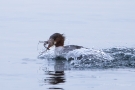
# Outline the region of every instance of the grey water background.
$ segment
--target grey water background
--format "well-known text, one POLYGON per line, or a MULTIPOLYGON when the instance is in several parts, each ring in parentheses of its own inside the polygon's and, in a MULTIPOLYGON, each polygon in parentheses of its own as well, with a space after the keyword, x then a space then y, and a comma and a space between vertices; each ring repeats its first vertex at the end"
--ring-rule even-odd
POLYGON ((55 75, 54 72, 46 72, 49 71, 53 71, 55 64, 53 60, 49 60, 39 59, 37 57, 39 53, 37 50, 37 44, 39 40, 44 40, 48 39, 50 35, 56 32, 63 33, 67 36, 66 40, 65 45, 73 44, 96 49, 104 49, 118 47, 126 47, 134 49, 135 45, 135 29, 135 5, 135 1, 131 0, 127 1, 128 0, 109 0, 111 1, 103 0, 42 0, 6 0, 1 0, 0 3, 0 57, 0 90, 7 90, 11 89, 18 90, 54 90, 72 90, 76 89, 80 90, 84 89, 87 90, 94 89, 92 90, 107 89, 117 90, 121 89, 126 90, 128 89, 133 90, 135 87, 134 85, 135 81, 135 72, 134 68, 127 67, 123 69, 124 68, 94 69, 79 69, 65 70, 64 74, 60 75, 55 75), (51 84, 55 82, 57 84, 51 84), (56 81, 61 81, 57 83, 56 81))

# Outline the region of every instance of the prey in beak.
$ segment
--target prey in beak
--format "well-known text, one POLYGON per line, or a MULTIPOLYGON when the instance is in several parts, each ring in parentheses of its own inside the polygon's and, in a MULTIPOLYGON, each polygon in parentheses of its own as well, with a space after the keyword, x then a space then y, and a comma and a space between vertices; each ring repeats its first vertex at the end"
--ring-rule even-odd
POLYGON ((51 50, 49 48, 53 46, 55 43, 53 39, 49 39, 48 41, 44 43, 44 47, 48 50, 51 50), (46 45, 46 44, 48 44, 47 48, 46 45))

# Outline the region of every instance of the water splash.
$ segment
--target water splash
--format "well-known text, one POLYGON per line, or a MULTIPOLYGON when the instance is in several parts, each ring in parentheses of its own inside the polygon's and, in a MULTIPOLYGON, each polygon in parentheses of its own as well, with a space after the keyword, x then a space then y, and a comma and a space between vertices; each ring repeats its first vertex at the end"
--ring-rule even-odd
MULTIPOLYGON (((134 68, 135 66, 135 49, 133 48, 126 48, 116 47, 114 48, 104 49, 100 50, 90 49, 85 48, 77 49, 70 51, 66 53, 63 53, 58 60, 63 59, 65 59, 69 61, 71 66, 77 68, 79 67, 84 68, 113 68, 126 67, 130 67, 134 68)), ((51 50, 47 52, 40 56, 38 57, 41 58, 52 59, 56 59, 56 57, 54 53, 54 50, 51 50)))
POLYGON ((55 58, 54 49, 51 49, 47 51, 43 50, 39 52, 43 52, 45 53, 39 53, 38 58, 41 59, 51 59, 55 58), (44 52, 44 51, 45 51, 46 52, 44 52))
POLYGON ((105 60, 112 60, 113 58, 101 50, 96 50, 92 49, 80 48, 82 49, 77 49, 69 52, 67 53, 66 58, 68 61, 70 58, 74 58, 74 60, 83 60, 87 59, 92 60, 92 59, 105 60))
POLYGON ((111 65, 114 67, 135 67, 135 49, 134 48, 120 47, 116 47, 114 48, 106 49, 102 50, 106 53, 110 54, 110 56, 112 56, 114 58, 111 65))

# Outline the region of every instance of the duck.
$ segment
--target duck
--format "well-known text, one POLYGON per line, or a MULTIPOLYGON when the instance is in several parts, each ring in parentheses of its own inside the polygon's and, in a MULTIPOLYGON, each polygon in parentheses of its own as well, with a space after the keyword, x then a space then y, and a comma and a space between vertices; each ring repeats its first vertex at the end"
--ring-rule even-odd
POLYGON ((51 50, 49 49, 53 46, 55 46, 55 48, 54 52, 56 56, 58 56, 62 54, 63 53, 68 53, 70 51, 74 51, 72 50, 84 48, 83 46, 73 45, 68 45, 64 46, 65 39, 65 35, 60 33, 55 33, 51 35, 47 41, 44 41, 44 46, 47 50, 51 50), (47 48, 46 46, 47 44, 47 48))

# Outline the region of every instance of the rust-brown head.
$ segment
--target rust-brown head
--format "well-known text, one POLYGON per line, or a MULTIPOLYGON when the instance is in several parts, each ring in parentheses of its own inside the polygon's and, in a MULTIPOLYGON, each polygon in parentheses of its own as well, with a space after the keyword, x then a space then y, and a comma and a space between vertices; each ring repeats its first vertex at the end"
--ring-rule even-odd
POLYGON ((50 36, 49 40, 45 43, 44 42, 44 47, 47 43, 48 45, 47 49, 50 50, 48 49, 54 45, 56 46, 54 47, 64 46, 65 36, 62 34, 58 33, 54 33, 54 34, 50 36))

